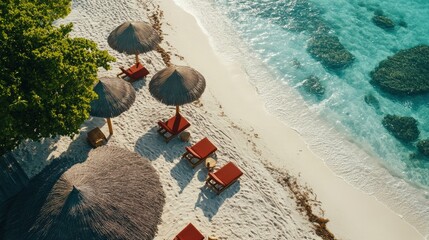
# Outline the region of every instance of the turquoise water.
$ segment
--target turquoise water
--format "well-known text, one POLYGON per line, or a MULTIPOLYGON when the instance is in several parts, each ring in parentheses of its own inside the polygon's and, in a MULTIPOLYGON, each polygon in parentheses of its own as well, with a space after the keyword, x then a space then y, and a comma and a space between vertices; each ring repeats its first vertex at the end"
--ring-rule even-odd
POLYGON ((394 114, 414 117, 419 123, 420 139, 429 139, 429 95, 410 98, 395 98, 376 89, 369 82, 369 73, 383 60, 400 50, 423 44, 429 45, 429 0, 389 0, 385 1, 331 0, 296 0, 292 1, 276 0, 175 0, 179 5, 196 17, 198 22, 210 37, 215 48, 223 57, 240 62, 266 103, 268 109, 298 131, 309 142, 310 146, 338 175, 359 188, 382 199, 392 208, 396 208, 423 232, 429 233, 428 219, 429 213, 429 159, 411 159, 410 155, 417 151, 414 144, 404 144, 398 141, 385 130, 381 123, 384 114, 394 114), (306 48, 309 38, 321 29, 337 36, 346 49, 355 56, 353 64, 341 71, 333 71, 325 68, 307 53, 306 48), (393 31, 386 31, 374 25, 371 19, 376 11, 381 11, 396 23, 407 23, 402 27, 397 25, 393 31), (324 97, 317 97, 305 91, 303 87, 304 80, 312 75, 317 76, 325 88, 324 97), (379 107, 375 108, 365 103, 364 96, 371 94, 379 101, 379 107))
POLYGON ((385 1, 381 3, 377 1, 350 1, 340 0, 310 1, 304 0, 290 1, 267 0, 263 1, 217 0, 215 3, 232 21, 239 34, 260 57, 281 79, 300 93, 307 103, 319 106, 320 114, 333 122, 340 122, 356 141, 369 143, 371 150, 399 174, 422 187, 429 187, 429 161, 424 159, 410 160, 410 155, 417 150, 411 145, 405 145, 388 134, 381 124, 384 114, 395 114, 416 117, 423 138, 429 138, 429 104, 427 95, 415 98, 398 99, 380 92, 369 83, 369 73, 380 61, 402 49, 408 48, 421 44, 429 44, 429 1, 385 1), (334 71, 326 69, 306 52, 306 45, 311 36, 322 27, 338 37, 343 45, 355 56, 354 64, 342 71, 334 71), (397 27, 393 32, 388 32, 374 25, 371 20, 375 10, 381 10, 395 22, 405 22, 408 27, 397 27), (311 75, 319 77, 326 91, 322 100, 308 93, 301 87, 304 80, 311 75), (375 109, 364 102, 364 97, 370 93, 380 101, 380 109, 375 109))

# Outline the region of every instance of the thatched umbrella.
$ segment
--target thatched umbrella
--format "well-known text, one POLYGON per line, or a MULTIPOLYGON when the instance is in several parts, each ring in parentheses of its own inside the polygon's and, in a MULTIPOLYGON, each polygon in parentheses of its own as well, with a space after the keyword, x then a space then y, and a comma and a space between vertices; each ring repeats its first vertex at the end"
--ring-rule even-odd
POLYGON ((116 50, 121 53, 132 54, 136 54, 136 63, 139 63, 138 54, 148 52, 156 48, 161 39, 159 35, 156 31, 150 24, 143 22, 134 21, 134 22, 127 21, 116 28, 112 31, 108 37, 108 43, 110 47, 116 50))
POLYGON ((149 84, 149 90, 152 96, 164 104, 176 106, 176 113, 179 113, 179 106, 197 100, 201 96, 205 89, 206 84, 203 76, 199 72, 192 68, 187 66, 178 66, 172 65, 157 72, 152 78, 149 84))
POLYGON ((119 115, 123 112, 129 109, 134 102, 136 97, 134 88, 131 84, 125 81, 118 80, 118 78, 106 78, 101 78, 94 88, 94 91, 98 94, 98 99, 93 100, 90 104, 91 108, 90 115, 96 117, 107 118, 107 121, 110 135, 113 134, 112 124, 110 118, 115 117, 119 115))
POLYGON ((91 151, 86 161, 72 166, 71 159, 57 159, 40 174, 35 177, 24 190, 17 195, 9 210, 3 230, 5 240, 19 239, 26 240, 32 240, 43 239, 47 240, 106 239, 112 240, 119 239, 154 239, 165 202, 165 196, 157 173, 148 160, 133 152, 118 147, 104 146, 91 151))

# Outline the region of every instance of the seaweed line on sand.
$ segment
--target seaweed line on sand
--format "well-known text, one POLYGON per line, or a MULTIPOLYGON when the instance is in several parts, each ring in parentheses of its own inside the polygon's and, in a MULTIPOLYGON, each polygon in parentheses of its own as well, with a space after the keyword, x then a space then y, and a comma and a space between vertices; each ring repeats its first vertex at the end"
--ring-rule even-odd
POLYGON ((309 221, 313 224, 315 232, 320 237, 325 240, 336 240, 335 236, 329 230, 326 225, 329 221, 329 219, 318 216, 313 210, 313 207, 318 209, 323 215, 323 211, 320 206, 321 202, 317 200, 314 193, 308 187, 304 187, 298 183, 297 179, 286 172, 284 172, 269 165, 266 165, 266 167, 276 179, 278 183, 291 192, 294 199, 297 205, 299 211, 307 216, 309 221))
MULTIPOLYGON (((158 32, 160 36, 162 41, 164 40, 162 28, 162 24, 161 20, 163 17, 163 11, 161 10, 159 5, 157 5, 153 11, 153 12, 148 9, 147 9, 151 14, 148 16, 151 21, 152 25, 153 28, 158 32)), ((156 49, 157 52, 161 54, 162 59, 166 66, 171 66, 171 58, 170 53, 165 50, 164 48, 159 45, 158 45, 156 49)))
MULTIPOLYGON (((291 196, 295 201, 297 205, 297 209, 301 214, 305 215, 314 228, 316 234, 325 240, 336 240, 334 234, 327 228, 327 224, 329 221, 329 219, 318 216, 316 212, 320 212, 321 216, 325 213, 321 207, 321 202, 317 200, 317 197, 309 187, 303 186, 298 182, 297 178, 291 175, 285 170, 281 170, 272 166, 271 164, 263 160, 264 166, 282 187, 287 191, 291 193, 291 196)), ((252 149, 257 155, 261 156, 261 152, 258 148, 255 142, 250 139, 258 138, 259 135, 252 130, 250 131, 246 131, 234 123, 230 121, 231 126, 249 137, 248 142, 252 145, 252 149), (253 132, 253 135, 249 133, 249 132, 253 132)))

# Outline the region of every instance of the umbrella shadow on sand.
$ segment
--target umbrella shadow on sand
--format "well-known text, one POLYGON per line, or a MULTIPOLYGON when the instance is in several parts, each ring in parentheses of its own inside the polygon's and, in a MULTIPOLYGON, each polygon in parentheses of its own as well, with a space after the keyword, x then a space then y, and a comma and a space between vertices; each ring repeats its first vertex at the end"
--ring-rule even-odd
POLYGON ((81 162, 85 161, 88 157, 88 155, 92 148, 87 140, 87 133, 97 126, 102 126, 106 124, 105 119, 96 117, 91 117, 82 124, 79 134, 74 136, 73 140, 68 147, 66 151, 63 152, 60 156, 60 158, 72 158, 76 159, 76 162, 81 162))
POLYGON ((174 138, 168 144, 164 140, 157 132, 158 127, 154 126, 142 136, 137 140, 134 150, 136 152, 152 161, 156 160, 162 155, 167 162, 174 162, 172 161, 181 157, 185 150, 185 146, 189 146, 190 144, 186 142, 182 142, 179 138, 174 138))
POLYGON ((88 143, 86 139, 87 135, 87 133, 91 130, 90 128, 86 128, 81 131, 77 137, 75 136, 74 140, 71 142, 66 151, 61 154, 59 158, 71 158, 77 159, 77 162, 81 162, 85 161, 86 158, 87 160, 88 155, 92 148, 88 143))
MULTIPOLYGON (((53 138, 44 138, 37 141, 27 140, 19 147, 15 151, 11 152, 30 178, 42 170, 41 167, 43 167, 50 164, 53 159, 52 154, 59 149, 57 144, 61 145, 64 143, 60 135, 53 138)), ((86 140, 86 133, 96 126, 101 126, 105 124, 105 120, 101 118, 91 118, 85 121, 81 127, 80 132, 74 136, 72 141, 64 152, 61 153, 61 157, 71 156, 80 158, 81 159, 85 159, 91 149, 86 140)))
POLYGON ((49 163, 52 159, 51 153, 57 150, 58 146, 55 145, 60 141, 60 136, 57 136, 53 138, 43 138, 38 141, 28 140, 23 141, 20 146, 11 152, 11 153, 28 176, 28 177, 32 177, 35 173, 39 172, 41 167, 49 163))
POLYGON ((221 194, 217 195, 206 186, 205 185, 200 188, 200 192, 198 196, 197 202, 195 204, 195 208, 200 208, 203 212, 205 217, 206 217, 211 221, 213 217, 217 214, 221 205, 223 204, 225 200, 231 197, 237 193, 240 189, 240 182, 238 181, 222 192, 221 194))
MULTIPOLYGON (((57 143, 60 138, 59 136, 54 139, 49 138, 45 139, 42 139, 38 145, 33 151, 42 152, 42 155, 34 156, 29 156, 27 161, 49 161, 41 172, 52 172, 53 176, 49 176, 49 179, 54 178, 57 173, 60 175, 63 173, 60 170, 64 172, 69 168, 75 164, 83 162, 87 159, 88 155, 92 148, 91 148, 86 139, 87 133, 91 129, 86 126, 85 125, 89 122, 85 122, 79 134, 74 136, 72 141, 64 152, 57 158, 53 159, 49 159, 49 156, 58 148, 53 144, 57 143)), ((27 168, 24 163, 22 163, 23 167, 27 168)))

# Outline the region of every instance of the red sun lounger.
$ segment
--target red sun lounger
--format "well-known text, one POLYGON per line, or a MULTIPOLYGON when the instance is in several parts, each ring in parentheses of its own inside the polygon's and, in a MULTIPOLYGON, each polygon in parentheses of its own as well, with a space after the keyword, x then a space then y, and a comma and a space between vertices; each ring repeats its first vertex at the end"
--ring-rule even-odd
POLYGON ((194 145, 190 147, 185 147, 186 151, 182 156, 182 158, 184 158, 188 160, 192 167, 193 168, 202 162, 209 156, 213 154, 217 149, 216 146, 211 143, 207 137, 204 138, 194 145))
POLYGON ((172 240, 204 240, 204 236, 198 231, 192 223, 190 223, 172 240))
POLYGON ((217 171, 214 173, 209 172, 208 177, 206 181, 206 185, 207 185, 213 189, 217 194, 219 194, 233 184, 243 174, 241 170, 234 164, 231 162, 229 162, 217 171))
POLYGON ((174 137, 176 136, 190 126, 190 124, 184 117, 179 114, 181 113, 177 113, 177 114, 165 122, 159 121, 158 124, 159 126, 158 133, 162 135, 167 143, 174 137))
POLYGON ((132 80, 134 81, 145 77, 149 74, 149 71, 140 63, 136 63, 128 69, 124 69, 124 67, 120 67, 121 71, 121 73, 117 74, 117 76, 123 78, 128 77, 132 80))

